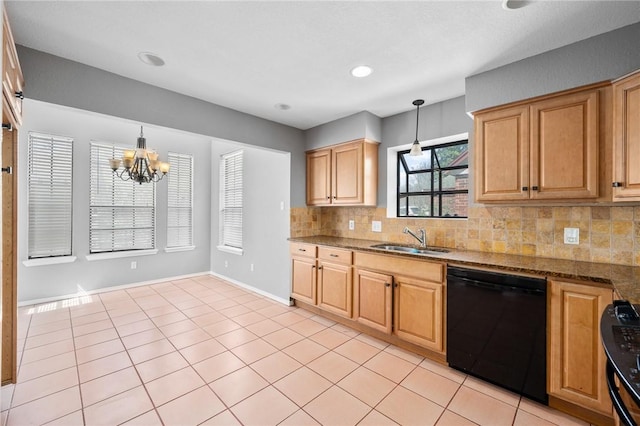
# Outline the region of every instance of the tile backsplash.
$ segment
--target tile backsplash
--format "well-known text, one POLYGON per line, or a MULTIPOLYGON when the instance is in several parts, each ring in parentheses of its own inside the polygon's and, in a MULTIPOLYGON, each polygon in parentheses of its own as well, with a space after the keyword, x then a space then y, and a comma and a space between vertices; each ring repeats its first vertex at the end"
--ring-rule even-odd
POLYGON ((423 227, 426 231, 428 245, 452 248, 491 252, 640 266, 640 206, 604 206, 512 207, 475 205, 469 207, 469 219, 408 219, 386 218, 386 208, 366 207, 304 207, 291 209, 291 237, 323 235, 399 243, 414 244, 415 240, 401 231, 408 225, 412 230, 423 227), (579 245, 564 244, 564 231, 566 227, 580 228, 579 245), (373 220, 382 222, 382 232, 371 232, 371 224, 373 220), (349 220, 355 220, 355 230, 349 230, 349 220))

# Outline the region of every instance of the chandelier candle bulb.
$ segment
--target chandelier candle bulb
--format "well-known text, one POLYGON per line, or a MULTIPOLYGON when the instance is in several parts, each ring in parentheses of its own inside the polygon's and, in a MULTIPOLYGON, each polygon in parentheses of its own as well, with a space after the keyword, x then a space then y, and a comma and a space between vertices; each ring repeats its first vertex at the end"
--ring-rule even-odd
POLYGON ((168 173, 170 169, 170 163, 164 162, 163 161, 160 165, 160 171, 164 174, 168 173))

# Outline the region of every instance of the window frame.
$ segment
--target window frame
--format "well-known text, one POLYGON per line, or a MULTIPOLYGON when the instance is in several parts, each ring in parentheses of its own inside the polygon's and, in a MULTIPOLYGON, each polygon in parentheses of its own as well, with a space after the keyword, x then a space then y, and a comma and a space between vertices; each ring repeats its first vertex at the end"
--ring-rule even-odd
MULTIPOLYGON (((93 164, 94 150, 94 146, 104 149, 111 150, 111 158, 116 158, 121 157, 124 150, 132 148, 117 145, 113 143, 91 140, 89 153, 90 179, 89 216, 89 254, 86 256, 88 260, 97 260, 151 254, 157 253, 156 243, 157 237, 157 194, 155 182, 139 184, 132 181, 124 181, 114 174, 108 162, 108 158, 99 159, 97 164, 93 164), (92 212, 93 209, 107 208, 118 209, 116 208, 131 209, 137 208, 151 209, 150 221, 152 226, 140 227, 140 229, 150 229, 152 234, 149 240, 150 247, 133 247, 118 249, 113 247, 117 243, 113 242, 116 238, 114 234, 118 229, 114 223, 112 228, 112 248, 96 250, 92 248, 93 229, 92 212), (134 195, 137 187, 148 187, 145 185, 152 185, 151 206, 122 205, 95 205, 93 202, 93 197, 97 190, 93 188, 93 172, 98 173, 99 169, 112 180, 111 187, 111 198, 115 201, 116 185, 131 185, 133 189, 131 190, 134 195)), ((94 230, 100 231, 109 230, 98 228, 94 230)), ((134 230, 139 228, 128 228, 134 230)))
POLYGON ((27 176, 27 204, 28 216, 27 259, 23 263, 28 266, 74 262, 75 258, 73 254, 73 176, 74 154, 74 139, 71 137, 48 134, 43 132, 28 131, 27 176), (66 191, 68 199, 60 200, 64 203, 68 201, 67 211, 68 215, 68 235, 63 236, 68 246, 61 244, 55 248, 49 247, 50 254, 34 254, 35 251, 40 252, 44 249, 37 250, 32 245, 32 239, 38 237, 33 234, 35 227, 32 222, 35 216, 41 216, 50 217, 47 213, 51 209, 46 209, 39 213, 31 209, 39 203, 32 201, 33 192, 48 191, 44 186, 36 187, 34 178, 36 174, 33 170, 34 152, 34 144, 37 139, 44 143, 50 141, 50 146, 42 151, 50 151, 50 156, 40 158, 36 161, 42 161, 49 158, 49 179, 48 190, 50 194, 55 193, 60 194, 61 189, 66 191), (63 152, 69 159, 58 159, 60 166, 69 168, 69 175, 57 176, 62 179, 67 178, 68 184, 53 182, 56 177, 53 173, 54 163, 54 146, 56 142, 67 146, 63 152))
MULTIPOLYGON (((403 151, 410 150, 412 143, 387 148, 387 161, 386 186, 387 190, 386 199, 386 218, 414 219, 419 219, 423 220, 434 219, 442 220, 443 219, 465 220, 469 217, 453 216, 438 217, 432 216, 402 216, 398 217, 398 174, 397 169, 398 165, 398 155, 403 151)), ((471 163, 471 146, 468 132, 456 134, 451 135, 419 142, 422 147, 430 147, 443 144, 465 140, 469 141, 469 154, 470 156, 469 167, 471 163)), ((471 198, 472 191, 471 178, 468 190, 469 196, 471 198)))
MULTIPOLYGON (((240 149, 220 155, 220 160, 219 165, 220 169, 219 200, 219 243, 217 247, 218 250, 238 255, 242 255, 244 251, 243 225, 244 191, 244 149, 240 149), (236 194, 233 198, 236 203, 240 199, 240 206, 236 205, 227 207, 226 203, 228 187, 234 185, 238 185, 239 181, 239 188, 236 186, 233 191, 240 191, 240 196, 236 194), (225 211, 229 208, 239 209, 239 225, 230 225, 231 220, 227 221, 225 211), (227 169, 231 164, 239 169, 234 171, 234 183, 227 186, 227 169), (239 233, 239 239, 237 235, 227 238, 225 230, 232 232, 239 233), (236 228, 235 230, 229 230, 226 226, 236 228), (236 245, 228 244, 235 241, 236 245)), ((238 216, 233 218, 238 221, 238 216)))
MULTIPOLYGON (((191 250, 195 249, 194 240, 194 213, 193 215, 194 207, 194 158, 193 154, 179 153, 170 151, 167 156, 168 161, 171 165, 171 170, 167 178, 167 238, 165 251, 169 252, 191 250), (181 182, 172 179, 178 179, 181 174, 186 172, 182 170, 181 164, 183 160, 189 161, 189 206, 172 206, 172 186, 174 182, 181 182), (170 215, 172 209, 188 209, 189 223, 189 241, 184 244, 174 244, 170 240, 170 229, 185 228, 188 226, 179 223, 174 226, 170 226, 170 215)), ((181 194, 184 189, 179 186, 177 190, 181 194)))

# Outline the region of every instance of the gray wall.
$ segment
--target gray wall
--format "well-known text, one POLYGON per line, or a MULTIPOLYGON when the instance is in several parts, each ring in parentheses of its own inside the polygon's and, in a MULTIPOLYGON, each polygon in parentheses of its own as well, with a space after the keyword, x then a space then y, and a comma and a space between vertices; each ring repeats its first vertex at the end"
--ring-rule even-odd
POLYGON ((307 150, 319 148, 334 144, 362 138, 366 138, 376 141, 380 141, 382 137, 381 126, 381 119, 368 111, 364 111, 309 129, 305 133, 305 146, 307 150))
MULTIPOLYGON (((208 136, 284 151, 291 153, 291 183, 305 180, 304 137, 301 130, 273 122, 130 79, 92 67, 18 45, 18 53, 26 83, 24 94, 28 98, 110 115, 208 136)), ((303 206, 305 202, 304 185, 294 185, 291 189, 292 206, 303 206)))
POLYGON ((32 100, 24 99, 24 121, 19 133, 18 166, 18 300, 22 301, 61 296, 108 287, 210 271, 210 254, 209 239, 210 231, 211 167, 211 139, 142 122, 126 120, 32 100), (159 254, 106 260, 87 261, 85 257, 89 252, 90 141, 110 142, 122 146, 134 146, 141 124, 145 125, 145 135, 149 147, 157 150, 162 158, 166 159, 168 150, 194 155, 194 238, 195 250, 182 252, 166 253, 167 199, 167 178, 156 184, 156 245, 159 254), (64 264, 26 267, 21 262, 27 259, 28 237, 27 177, 28 173, 28 135, 29 131, 72 137, 74 141, 73 162, 73 255, 77 256, 76 262, 64 264), (137 261, 137 270, 130 269, 131 261, 137 261))
POLYGON ((640 68, 640 23, 638 23, 584 40, 488 71, 471 76, 466 78, 466 111, 471 112, 486 108, 597 82, 615 79, 640 68))
MULTIPOLYGON (((468 132, 471 152, 473 125, 473 120, 465 113, 465 96, 455 98, 420 108, 418 140, 422 141, 434 139, 453 135, 468 132)), ((379 149, 378 203, 378 207, 386 207, 387 191, 386 185, 387 173, 387 148, 403 145, 410 144, 415 140, 416 109, 407 112, 384 118, 382 122, 382 143, 379 149)))
POLYGON ((211 271, 269 294, 284 302, 288 302, 290 293, 289 247, 287 238, 290 234, 289 193, 290 186, 288 169, 291 160, 289 154, 218 140, 213 142, 211 156, 211 188, 214 195, 211 198, 211 271), (238 150, 243 148, 243 254, 239 255, 221 251, 216 248, 219 242, 219 204, 218 189, 220 184, 219 173, 220 155, 238 150))

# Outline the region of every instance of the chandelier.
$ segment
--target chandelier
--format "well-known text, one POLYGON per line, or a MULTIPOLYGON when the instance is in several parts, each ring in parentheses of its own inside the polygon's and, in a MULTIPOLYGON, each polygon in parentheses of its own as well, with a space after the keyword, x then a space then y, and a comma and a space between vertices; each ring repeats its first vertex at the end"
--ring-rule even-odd
POLYGON ((161 162, 158 158, 158 154, 154 151, 146 149, 146 140, 143 136, 143 129, 141 125, 140 137, 137 140, 137 146, 135 150, 125 150, 122 159, 118 158, 110 159, 110 163, 113 173, 125 181, 131 180, 140 184, 152 182, 157 182, 163 178, 170 170, 170 164, 166 162, 161 162), (122 163, 123 169, 119 170, 122 163))

